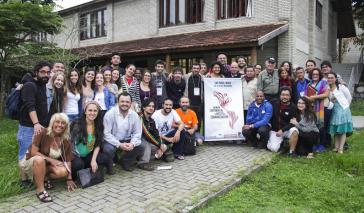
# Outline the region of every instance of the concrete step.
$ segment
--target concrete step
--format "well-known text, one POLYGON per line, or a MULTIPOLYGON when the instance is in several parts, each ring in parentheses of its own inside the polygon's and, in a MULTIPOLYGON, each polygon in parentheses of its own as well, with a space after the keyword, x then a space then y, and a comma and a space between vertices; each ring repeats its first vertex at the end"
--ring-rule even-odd
POLYGON ((355 130, 364 129, 364 116, 352 116, 353 123, 353 127, 355 130))

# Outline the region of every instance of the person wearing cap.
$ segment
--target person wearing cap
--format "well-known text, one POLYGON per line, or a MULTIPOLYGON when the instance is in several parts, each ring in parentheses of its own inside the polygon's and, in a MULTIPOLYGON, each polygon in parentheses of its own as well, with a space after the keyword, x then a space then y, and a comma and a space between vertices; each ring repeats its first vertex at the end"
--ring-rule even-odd
POLYGON ((279 88, 279 76, 278 71, 279 70, 275 69, 276 64, 276 60, 272 57, 266 60, 266 69, 265 69, 259 74, 257 84, 257 90, 263 91, 263 92, 265 96, 268 101, 272 102, 273 100, 278 98, 279 88))
POLYGON ((125 69, 121 67, 121 57, 119 53, 115 52, 114 51, 111 55, 110 63, 111 63, 110 67, 108 67, 112 70, 119 70, 119 73, 120 77, 124 75, 125 75, 125 69))
MULTIPOLYGON (((118 95, 118 104, 112 108, 105 114, 104 119, 104 139, 105 141, 102 146, 102 150, 110 159, 114 159, 115 154, 119 149, 122 153, 122 156, 120 160, 122 168, 127 171, 132 171, 134 166, 137 159, 142 159, 144 152, 144 147, 141 146, 142 124, 139 115, 134 111, 130 109, 132 102, 132 96, 128 93, 124 91, 118 95)), ((153 169, 148 162, 141 161, 137 163, 138 168, 149 171, 153 169)))

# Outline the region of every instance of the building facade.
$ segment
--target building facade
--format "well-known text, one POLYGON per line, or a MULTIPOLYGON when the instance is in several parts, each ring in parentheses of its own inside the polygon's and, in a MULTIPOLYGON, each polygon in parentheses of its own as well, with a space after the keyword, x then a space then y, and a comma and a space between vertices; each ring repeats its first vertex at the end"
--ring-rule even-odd
POLYGON ((350 4, 350 0, 215 0, 95 0, 81 5, 63 10, 59 12, 64 19, 65 28, 61 33, 51 38, 61 47, 70 49, 83 57, 91 59, 93 64, 102 65, 107 62, 112 52, 117 52, 122 55, 124 63, 133 63, 138 66, 152 68, 156 59, 164 59, 167 63, 167 67, 182 66, 187 72, 192 62, 204 61, 208 64, 215 59, 218 53, 223 52, 227 54, 229 62, 239 56, 245 56, 250 64, 263 64, 266 57, 276 57, 279 63, 286 60, 290 61, 295 65, 303 65, 307 59, 314 59, 318 62, 325 60, 335 61, 337 54, 337 41, 339 29, 339 17, 343 16, 343 1, 350 4))

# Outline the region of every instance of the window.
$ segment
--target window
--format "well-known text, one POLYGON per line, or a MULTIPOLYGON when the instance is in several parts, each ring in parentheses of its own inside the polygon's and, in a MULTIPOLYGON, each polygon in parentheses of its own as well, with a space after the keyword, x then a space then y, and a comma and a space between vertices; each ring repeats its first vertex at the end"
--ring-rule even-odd
POLYGON ((203 16, 203 0, 159 0, 160 12, 159 16, 160 18, 160 27, 172 26, 182 24, 190 24, 195 23, 202 22, 203 16))
POLYGON ((94 11, 87 13, 85 13, 80 16, 80 40, 84 40, 94 38, 102 37, 106 36, 106 26, 105 19, 106 21, 105 13, 106 9, 101 9, 99 10, 94 11))
POLYGON ((321 3, 317 0, 316 1, 316 26, 318 26, 321 30, 322 26, 322 9, 323 7, 321 3))
POLYGON ((190 67, 191 67, 193 63, 199 63, 203 61, 203 59, 199 57, 194 57, 196 58, 178 58, 172 59, 170 63, 171 71, 172 71, 174 67, 181 67, 183 69, 184 73, 189 73, 190 71, 190 67))
POLYGON ((242 16, 251 17, 252 15, 252 1, 250 0, 217 0, 217 19, 224 19, 242 17, 242 16))
POLYGON ((242 17, 246 16, 247 17, 251 17, 252 15, 252 0, 217 0, 217 19, 226 19, 231 18, 242 17))
POLYGON ((47 33, 45 32, 41 32, 31 35, 31 40, 37 42, 46 42, 47 40, 47 33))

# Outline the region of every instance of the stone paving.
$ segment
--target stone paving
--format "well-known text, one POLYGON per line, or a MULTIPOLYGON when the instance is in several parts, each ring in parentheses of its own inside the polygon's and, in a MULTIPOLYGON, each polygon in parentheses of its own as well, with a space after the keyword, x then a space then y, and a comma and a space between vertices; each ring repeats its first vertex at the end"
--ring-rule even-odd
POLYGON ((150 172, 137 169, 132 172, 126 172, 122 170, 117 166, 117 174, 112 176, 106 175, 106 180, 102 183, 86 189, 78 189, 73 192, 67 192, 64 182, 57 184, 56 189, 49 191, 53 198, 54 202, 50 203, 40 203, 37 199, 34 191, 29 192, 4 200, 0 204, 0 212, 91 212, 187 212, 195 207, 202 200, 206 200, 213 195, 240 181, 243 176, 249 173, 253 170, 270 161, 272 154, 266 151, 255 149, 242 145, 236 145, 219 143, 214 145, 204 145, 198 148, 197 156, 187 156, 184 161, 177 161, 170 163, 156 161, 154 165, 171 165, 173 170, 157 170, 150 172))

